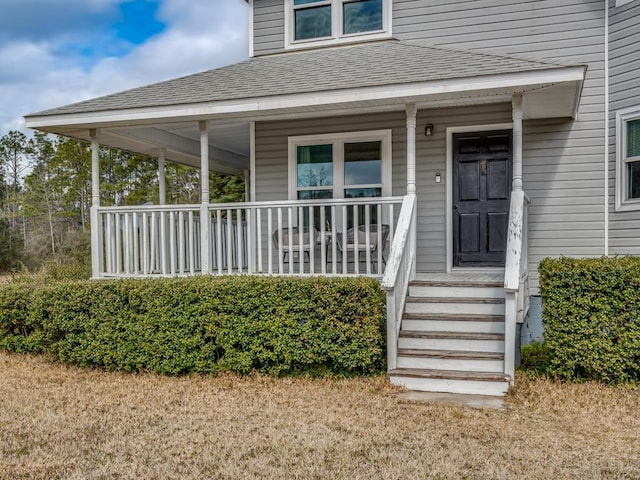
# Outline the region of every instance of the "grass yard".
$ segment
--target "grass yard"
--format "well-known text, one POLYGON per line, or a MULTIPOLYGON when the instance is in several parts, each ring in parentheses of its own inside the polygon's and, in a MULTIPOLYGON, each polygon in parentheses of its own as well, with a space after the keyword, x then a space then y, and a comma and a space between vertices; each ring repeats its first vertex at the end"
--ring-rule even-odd
POLYGON ((0 479, 124 479, 207 478, 456 479, 555 479, 640 478, 640 389, 606 387, 595 384, 559 384, 546 380, 520 377, 517 388, 507 399, 507 411, 479 410, 454 405, 414 403, 398 399, 384 378, 336 380, 238 378, 233 376, 173 378, 112 373, 57 364, 42 356, 23 356, 0 352, 0 479))

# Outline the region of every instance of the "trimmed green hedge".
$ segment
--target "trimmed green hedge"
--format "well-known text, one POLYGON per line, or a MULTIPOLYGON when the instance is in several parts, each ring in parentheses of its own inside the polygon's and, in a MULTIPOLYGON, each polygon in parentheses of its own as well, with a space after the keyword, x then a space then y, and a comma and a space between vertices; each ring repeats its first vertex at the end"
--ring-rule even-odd
POLYGON ((539 268, 545 332, 545 344, 551 356, 549 373, 564 379, 593 379, 609 383, 636 382, 640 380, 640 257, 622 257, 587 259, 564 258, 546 259, 541 262, 539 268))
POLYGON ((377 280, 364 278, 302 278, 230 276, 168 279, 60 282, 48 285, 8 284, 0 287, 0 348, 18 352, 45 352, 55 354, 61 361, 132 372, 144 370, 168 375, 230 371, 244 374, 254 371, 275 375, 288 375, 301 373, 322 374, 370 374, 383 371, 385 358, 384 296, 377 280))

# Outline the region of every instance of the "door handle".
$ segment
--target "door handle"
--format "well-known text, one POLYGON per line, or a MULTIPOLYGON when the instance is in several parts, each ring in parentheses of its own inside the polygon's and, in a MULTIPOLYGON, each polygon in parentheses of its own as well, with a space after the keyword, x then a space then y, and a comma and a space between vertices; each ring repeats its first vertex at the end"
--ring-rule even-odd
POLYGON ((454 210, 458 210, 458 208, 459 208, 457 204, 454 204, 453 207, 454 210))

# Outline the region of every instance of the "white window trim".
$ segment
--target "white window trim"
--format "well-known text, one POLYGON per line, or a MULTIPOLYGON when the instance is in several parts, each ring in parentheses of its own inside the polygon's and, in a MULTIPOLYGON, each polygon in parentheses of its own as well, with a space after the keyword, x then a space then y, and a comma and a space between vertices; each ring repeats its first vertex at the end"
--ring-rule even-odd
POLYGON ((343 0, 327 0, 327 3, 331 4, 332 14, 332 35, 329 37, 323 37, 318 39, 294 40, 295 23, 295 17, 293 14, 294 7, 293 0, 285 0, 285 49, 301 49, 352 43, 365 40, 378 40, 392 37, 392 0, 383 0, 383 29, 379 31, 350 34, 345 35, 341 33, 342 27, 342 7, 343 0))
POLYGON ((626 122, 640 119, 640 106, 619 110, 616 114, 616 207, 616 211, 625 211, 640 210, 640 198, 636 199, 627 199, 628 184, 626 164, 626 153, 627 149, 626 140, 626 122))
MULTIPOLYGON (((297 200, 297 147, 307 145, 334 144, 334 158, 333 185, 329 188, 334 191, 333 198, 344 198, 344 144, 357 142, 382 141, 382 197, 389 197, 392 193, 392 129, 352 132, 345 132, 330 134, 295 136, 288 138, 288 152, 289 200, 297 200)), ((366 188, 361 185, 357 188, 366 188)), ((320 188, 327 190, 328 188, 320 188)))

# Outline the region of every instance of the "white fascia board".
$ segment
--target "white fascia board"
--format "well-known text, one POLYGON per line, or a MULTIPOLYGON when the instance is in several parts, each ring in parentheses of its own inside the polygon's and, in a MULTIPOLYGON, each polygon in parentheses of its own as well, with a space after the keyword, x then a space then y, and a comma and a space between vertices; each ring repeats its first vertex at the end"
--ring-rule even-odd
POLYGON ((432 95, 452 94, 466 92, 478 92, 509 88, 516 92, 543 85, 583 81, 585 73, 585 66, 557 68, 546 70, 431 81, 424 82, 307 93, 213 102, 197 104, 154 107, 125 110, 25 117, 25 123, 28 128, 40 128, 82 125, 94 127, 116 125, 132 125, 159 121, 209 119, 218 116, 234 117, 234 115, 253 114, 259 116, 264 113, 287 109, 306 109, 337 104, 377 101, 397 102, 407 98, 426 98, 432 95))

